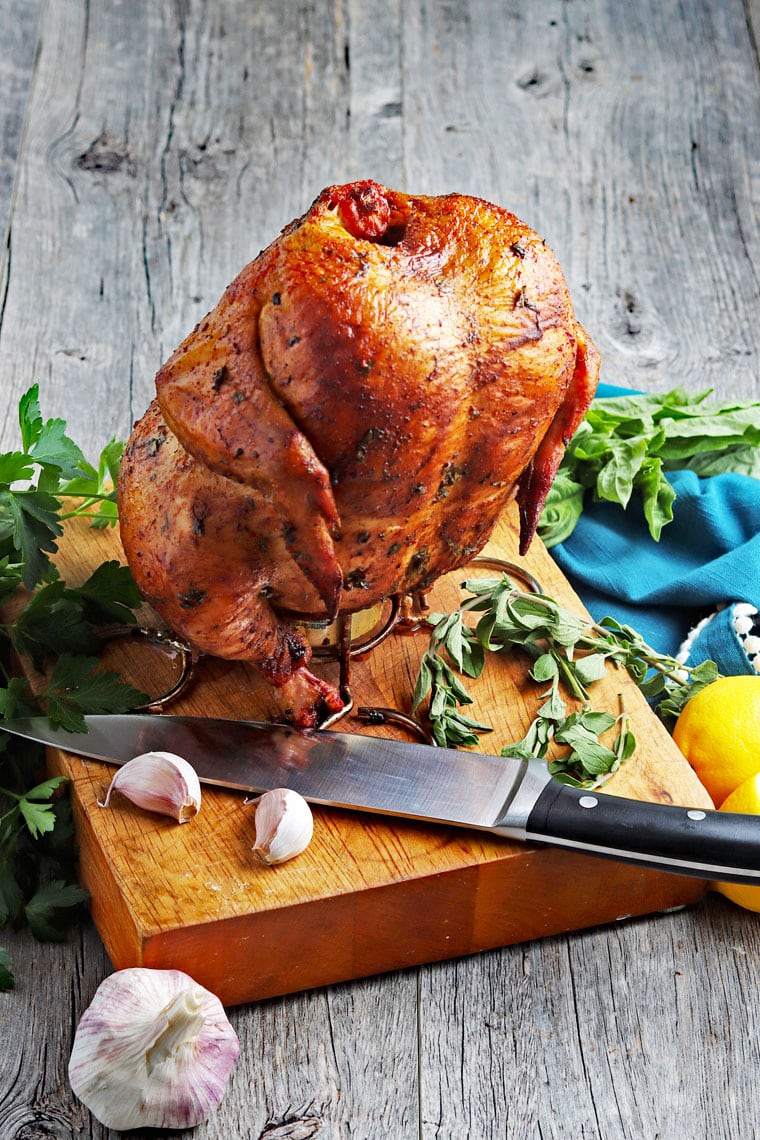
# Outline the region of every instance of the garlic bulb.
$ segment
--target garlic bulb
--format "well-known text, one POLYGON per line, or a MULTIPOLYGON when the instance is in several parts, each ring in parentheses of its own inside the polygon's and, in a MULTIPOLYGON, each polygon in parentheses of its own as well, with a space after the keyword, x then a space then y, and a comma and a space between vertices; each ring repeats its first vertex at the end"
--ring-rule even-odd
POLYGON ((173 753, 156 751, 143 754, 134 758, 123 765, 113 777, 104 801, 98 801, 101 807, 108 807, 112 791, 118 791, 136 805, 147 810, 171 816, 181 823, 188 821, 199 811, 201 803, 201 788, 197 774, 188 761, 173 753))
POLYGON ((264 862, 271 865, 281 863, 300 854, 310 843, 313 833, 313 817, 308 803, 301 795, 291 789, 277 788, 264 793, 257 801, 255 819, 255 843, 252 851, 264 862))
POLYGON ((219 1105, 239 1054, 239 1041, 218 998, 181 971, 135 967, 121 970, 104 979, 77 1026, 68 1072, 73 1092, 102 1124, 116 1131, 137 1128, 190 1128, 207 1119, 219 1105))

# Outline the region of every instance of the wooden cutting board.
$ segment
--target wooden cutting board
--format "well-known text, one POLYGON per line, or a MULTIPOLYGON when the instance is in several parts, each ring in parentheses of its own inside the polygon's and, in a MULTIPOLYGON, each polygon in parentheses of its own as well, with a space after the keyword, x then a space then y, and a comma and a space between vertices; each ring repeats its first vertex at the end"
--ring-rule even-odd
MULTIPOLYGON (((315 837, 305 854, 273 869, 258 864, 252 855, 254 809, 238 794, 205 789, 201 813, 183 826, 140 811, 121 798, 106 810, 97 805, 114 769, 51 748, 50 770, 71 777, 82 884, 91 892, 93 917, 115 968, 137 965, 185 970, 229 1005, 268 997, 682 906, 701 898, 705 883, 554 849, 492 839, 481 833, 325 809, 315 811, 315 837)), ((595 706, 617 713, 623 693, 639 750, 607 784, 607 791, 633 798, 695 806, 712 806, 706 793, 627 675, 617 671, 595 686, 595 706)), ((494 727, 482 748, 496 753, 504 743, 520 738, 534 714, 537 688, 527 677, 526 661, 515 655, 491 662, 479 682, 467 682, 475 701, 471 712, 494 727)), ((193 688, 166 711, 189 714, 267 719, 278 714, 271 692, 248 666, 204 659, 193 688)), ((411 635, 394 634, 365 658, 352 662, 351 685, 357 704, 390 706, 408 712, 418 662, 428 639, 424 631, 411 635)), ((94 531, 77 521, 66 531, 58 561, 63 577, 72 585, 81 583, 102 560, 123 557, 116 532, 94 531)), ((579 613, 584 609, 538 540, 522 563, 552 596, 579 613)), ((134 643, 112 642, 112 656, 150 691, 152 657, 134 658, 134 643)), ((430 599, 434 610, 456 606, 461 571, 438 584, 430 599)), ((507 519, 486 552, 518 563, 514 533, 507 519)), ((334 729, 403 735, 397 728, 369 729, 349 718, 334 729)), ((335 679, 337 666, 327 661, 316 668, 335 679)))

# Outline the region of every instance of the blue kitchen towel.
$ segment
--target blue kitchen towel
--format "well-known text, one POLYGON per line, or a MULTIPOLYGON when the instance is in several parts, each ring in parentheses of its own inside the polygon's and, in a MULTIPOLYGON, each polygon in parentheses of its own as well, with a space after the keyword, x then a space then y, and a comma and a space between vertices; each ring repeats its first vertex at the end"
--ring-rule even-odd
MULTIPOLYGON (((588 503, 571 537, 550 551, 596 621, 607 615, 634 627, 657 651, 675 656, 686 641, 689 665, 711 658, 724 674, 752 673, 760 662, 748 654, 742 630, 753 625, 747 616, 760 609, 760 480, 730 472, 702 479, 687 469, 667 474, 676 493, 673 521, 663 527, 659 543, 651 539, 639 500, 634 495, 626 510, 611 503, 588 503)), ((598 396, 630 394, 624 390, 600 385, 598 396)))

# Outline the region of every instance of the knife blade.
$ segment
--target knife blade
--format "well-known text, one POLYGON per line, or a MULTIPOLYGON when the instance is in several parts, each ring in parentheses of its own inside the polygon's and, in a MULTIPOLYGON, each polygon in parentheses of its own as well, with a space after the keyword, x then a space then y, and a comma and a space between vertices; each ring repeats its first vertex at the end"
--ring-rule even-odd
POLYGON ((300 729, 263 722, 135 713, 86 716, 87 734, 52 728, 45 716, 0 721, 3 730, 76 755, 118 765, 147 751, 171 751, 188 759, 204 784, 256 794, 279 786, 294 789, 312 803, 482 830, 509 839, 561 846, 587 854, 699 878, 760 884, 760 817, 645 802, 569 787, 551 777, 544 763, 335 731, 300 729))

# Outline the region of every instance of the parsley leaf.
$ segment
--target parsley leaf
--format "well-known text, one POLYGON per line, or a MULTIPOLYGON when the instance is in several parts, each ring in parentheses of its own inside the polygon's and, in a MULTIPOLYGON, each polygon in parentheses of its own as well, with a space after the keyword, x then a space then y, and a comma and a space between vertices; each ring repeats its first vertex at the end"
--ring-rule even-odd
POLYGON ((41 587, 26 604, 16 618, 11 635, 17 653, 30 657, 36 668, 41 669, 46 656, 50 654, 96 654, 101 645, 98 627, 116 624, 129 625, 135 622, 134 609, 140 605, 141 598, 128 567, 111 560, 100 565, 81 587, 69 587, 60 580, 41 587))
POLYGON ((22 443, 25 452, 29 452, 36 442, 42 430, 43 423, 39 401, 39 386, 35 384, 20 398, 18 411, 19 425, 22 443))
POLYGON ((32 789, 19 799, 19 812, 34 839, 45 833, 53 830, 56 822, 52 804, 50 798, 55 790, 65 781, 65 777, 54 777, 43 782, 32 789))
POLYGON ((40 887, 29 900, 24 909, 25 916, 32 932, 38 939, 45 941, 62 941, 65 926, 70 919, 72 910, 78 910, 89 898, 89 893, 78 885, 60 880, 53 880, 40 887))
POLYGON ((19 400, 19 425, 22 444, 25 454, 32 459, 33 463, 44 468, 51 467, 56 468, 64 478, 70 479, 76 476, 86 461, 81 449, 65 434, 66 422, 59 418, 43 421, 39 401, 39 387, 35 383, 19 400))
POLYGON ((86 464, 82 451, 65 433, 66 423, 60 419, 52 419, 45 422, 38 433, 33 446, 28 450, 34 462, 45 468, 50 467, 56 468, 62 479, 70 480, 78 477, 86 464))
POLYGON ((112 439, 101 452, 97 469, 88 463, 81 464, 78 476, 62 484, 60 494, 69 497, 81 497, 84 501, 70 513, 76 515, 84 515, 92 518, 91 526, 97 529, 102 529, 117 522, 116 486, 120 462, 124 447, 124 442, 112 439), (93 516, 93 508, 97 508, 93 516))
POLYGON ((135 620, 134 610, 140 606, 142 600, 128 567, 112 560, 100 565, 81 587, 67 589, 66 596, 79 602, 85 620, 95 625, 120 624, 133 624, 135 620))
POLYGON ((22 568, 22 580, 25 587, 31 590, 42 580, 50 566, 49 556, 57 550, 57 539, 62 533, 62 527, 58 519, 59 501, 48 493, 34 490, 16 491, 8 490, 0 491, 0 521, 4 516, 10 521, 9 529, 13 552, 18 555, 22 568))
POLYGON ((16 451, 0 454, 0 485, 9 486, 14 482, 30 479, 34 472, 34 463, 28 454, 16 451))
POLYGON ((12 562, 9 556, 0 557, 0 604, 13 594, 22 581, 23 566, 17 562, 12 562))
POLYGON ((31 715, 36 711, 27 700, 31 693, 30 687, 26 678, 12 677, 4 688, 0 686, 0 717, 9 718, 31 715))
POLYGON ((5 992, 14 988, 15 984, 14 976, 10 968, 10 959, 8 953, 5 949, 0 947, 0 992, 5 992))
POLYGON ((10 921, 15 921, 22 912, 25 900, 24 893, 16 877, 9 866, 0 866, 0 925, 4 926, 10 921))
POLYGON ((82 603, 68 592, 64 582, 56 581, 40 588, 26 604, 16 619, 11 634, 14 646, 19 653, 30 657, 37 669, 41 672, 46 657, 51 654, 78 653, 96 653, 100 646, 100 640, 91 625, 84 620, 82 603))
POLYGON ((84 715, 103 713, 123 713, 146 701, 146 696, 123 681, 117 673, 102 669, 98 658, 80 655, 62 655, 55 663, 46 687, 40 695, 46 704, 52 727, 62 727, 68 731, 81 733, 87 731, 84 715))

